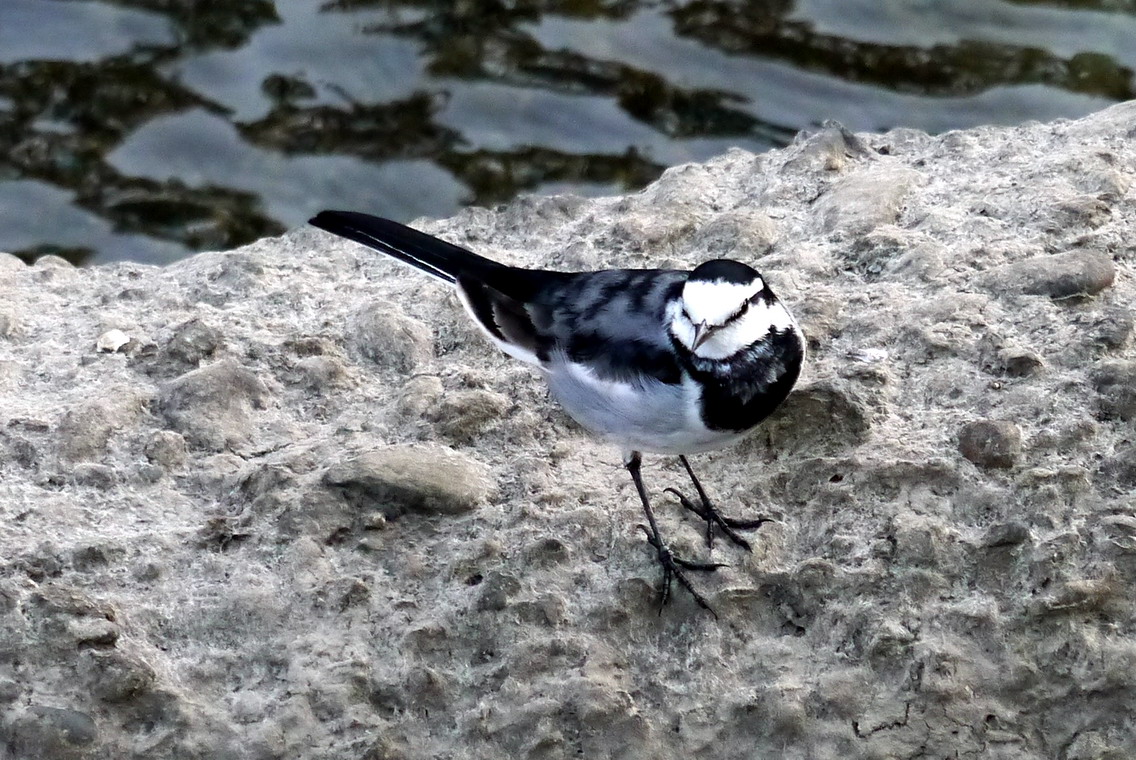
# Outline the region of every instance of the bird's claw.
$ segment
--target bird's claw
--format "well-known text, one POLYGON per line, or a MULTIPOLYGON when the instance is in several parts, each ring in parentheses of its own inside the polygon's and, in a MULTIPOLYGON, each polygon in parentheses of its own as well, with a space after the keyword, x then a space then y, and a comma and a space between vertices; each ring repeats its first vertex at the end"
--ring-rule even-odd
POLYGON ((656 549, 658 560, 663 570, 663 580, 660 598, 659 615, 670 599, 672 582, 676 580, 690 593, 698 605, 709 612, 717 619, 717 614, 704 597, 696 590, 683 571, 683 569, 691 571, 712 572, 727 565, 720 563, 706 563, 689 561, 676 556, 673 551, 645 526, 641 524, 637 527, 643 530, 650 545, 656 549))
POLYGON ((720 514, 715 507, 705 500, 701 506, 697 505, 675 488, 668 488, 664 490, 676 496, 683 508, 697 515, 706 522, 706 541, 709 548, 713 549, 713 529, 715 525, 735 544, 748 551, 753 551, 750 543, 736 532, 739 530, 755 530, 768 522, 772 522, 771 518, 762 517, 752 520, 746 520, 726 517, 720 514))

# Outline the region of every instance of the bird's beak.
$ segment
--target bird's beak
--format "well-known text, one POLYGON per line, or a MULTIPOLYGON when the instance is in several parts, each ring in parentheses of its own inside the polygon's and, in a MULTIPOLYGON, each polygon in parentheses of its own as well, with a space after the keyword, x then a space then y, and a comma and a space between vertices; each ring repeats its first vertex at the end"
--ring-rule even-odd
POLYGON ((712 328, 708 326, 706 322, 701 322, 693 326, 695 331, 691 350, 695 351, 709 338, 712 333, 712 328))

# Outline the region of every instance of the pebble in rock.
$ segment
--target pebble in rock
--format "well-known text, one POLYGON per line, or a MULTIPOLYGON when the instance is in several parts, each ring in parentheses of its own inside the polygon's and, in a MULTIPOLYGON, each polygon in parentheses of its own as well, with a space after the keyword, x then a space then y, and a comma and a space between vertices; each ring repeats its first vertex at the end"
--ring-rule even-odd
POLYGON ((817 202, 817 214, 825 232, 842 232, 849 235, 863 235, 882 225, 895 222, 899 215, 904 199, 920 179, 919 173, 911 169, 888 167, 872 167, 858 172, 840 181, 817 202))
POLYGON ((735 211, 720 214, 698 229, 690 241, 691 246, 700 256, 726 258, 738 255, 752 257, 770 249, 777 240, 776 224, 765 214, 752 209, 745 212, 735 211))
POLYGON ((1021 453, 1021 438, 1019 429, 1014 423, 1007 421, 981 420, 968 423, 960 430, 958 447, 961 454, 979 467, 1004 469, 1013 467, 1021 453))
POLYGON ((871 423, 867 405, 846 383, 825 380, 799 387, 763 425, 755 435, 755 439, 767 438, 778 452, 796 451, 812 447, 818 447, 833 452, 849 449, 866 439, 871 423))
POLYGON ((458 443, 468 443, 480 432, 491 425, 508 411, 509 400, 501 394, 486 390, 476 389, 457 392, 443 397, 442 401, 430 415, 431 419, 435 420, 438 431, 450 439, 458 443))
POLYGON ((1107 419, 1119 419, 1125 421, 1136 420, 1136 361, 1109 361, 1102 364, 1095 369, 1092 375, 1092 383, 1099 394, 1098 408, 1101 416, 1107 419))
POLYGON ((111 418, 111 414, 106 406, 93 400, 67 412, 64 416, 59 429, 60 445, 60 454, 63 459, 70 461, 87 461, 100 458, 105 452, 114 427, 111 418))
POLYGON ((41 705, 31 705, 12 718, 7 732, 9 736, 7 746, 12 753, 11 757, 41 760, 66 760, 83 756, 85 748, 94 743, 98 735, 97 727, 92 717, 86 713, 71 709, 41 705))
POLYGON ((161 387, 159 405, 169 423, 184 435, 189 443, 213 451, 238 446, 246 439, 252 422, 252 411, 266 407, 269 392, 254 372, 231 359, 226 359, 186 373, 161 387))
POLYGON ((198 318, 194 318, 178 326, 166 346, 164 353, 171 360, 188 368, 195 368, 202 362, 212 357, 223 344, 223 336, 221 331, 198 318))
POLYGON ((76 465, 72 471, 72 477, 77 485, 86 486, 107 490, 114 487, 117 481, 117 477, 114 468, 103 464, 87 462, 83 462, 76 465))
POLYGON ((156 676, 154 669, 140 657, 115 649, 87 649, 83 653, 80 669, 88 682, 93 695, 100 700, 113 703, 127 700, 149 689, 154 683, 156 676))
POLYGON ((1094 340, 1100 345, 1106 349, 1114 351, 1121 351, 1129 345, 1133 334, 1136 330, 1136 313, 1129 309, 1118 307, 1114 307, 1105 310, 1103 315, 1094 332, 1094 340))
POLYGON ((434 350, 432 333, 425 324, 405 315, 397 305, 387 302, 372 302, 356 311, 348 327, 348 344, 360 355, 380 366, 402 373, 410 373, 430 359, 434 350))
POLYGON ((1062 253, 1036 257, 995 268, 981 277, 984 286, 993 291, 1046 296, 1058 300, 1092 296, 1113 285, 1116 275, 1115 266, 1108 256, 1093 251, 1075 250, 1062 253))
POLYGON ((487 468, 469 456, 443 448, 411 445, 395 445, 362 453, 328 469, 323 478, 324 484, 340 489, 348 500, 360 505, 373 505, 391 518, 407 512, 455 514, 469 511, 488 499, 493 489, 493 482, 487 468))
POLYGON ((142 451, 148 460, 167 469, 178 469, 186 462, 187 452, 185 439, 181 434, 168 430, 161 430, 153 433, 147 441, 142 451))

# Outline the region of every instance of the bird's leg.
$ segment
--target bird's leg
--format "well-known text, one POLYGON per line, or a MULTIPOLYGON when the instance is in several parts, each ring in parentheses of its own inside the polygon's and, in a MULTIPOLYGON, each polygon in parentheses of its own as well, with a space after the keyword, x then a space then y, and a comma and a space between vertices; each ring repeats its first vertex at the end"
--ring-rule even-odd
POLYGON ((725 517, 713 506, 685 456, 680 454, 679 458, 686 470, 697 492, 701 505, 696 505, 677 489, 669 488, 664 490, 676 496, 683 507, 701 517, 706 523, 706 540, 709 548, 713 549, 713 529, 715 525, 733 542, 748 551, 752 551, 749 542, 738 534, 737 530, 755 530, 767 522, 772 522, 771 518, 760 517, 753 520, 744 520, 725 517))
POLYGON ((640 526, 646 534, 648 542, 656 549, 658 560, 663 570, 663 580, 660 604, 660 612, 669 599, 672 581, 676 580, 689 591, 698 605, 717 617, 715 612, 706 600, 693 586, 682 570, 701 571, 713 571, 725 565, 718 563, 700 563, 688 561, 675 556, 670 548, 663 542, 640 474, 641 456, 638 452, 632 452, 625 457, 625 465, 630 473, 641 500, 649 526, 640 526))

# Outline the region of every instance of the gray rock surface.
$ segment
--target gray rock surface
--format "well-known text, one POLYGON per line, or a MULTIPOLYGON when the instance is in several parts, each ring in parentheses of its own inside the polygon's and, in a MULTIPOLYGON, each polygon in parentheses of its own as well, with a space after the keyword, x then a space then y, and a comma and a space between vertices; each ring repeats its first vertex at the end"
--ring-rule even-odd
MULTIPOLYGON (((638 528, 640 509, 617 452, 588 438, 552 404, 534 372, 489 349, 447 288, 378 255, 310 229, 157 269, 128 263, 88 270, 0 256, 0 758, 190 758, 401 758, 1126 758, 1136 756, 1136 356, 1132 337, 1136 282, 1136 103, 1078 121, 927 135, 907 130, 853 137, 831 129, 764 156, 734 151, 707 164, 675 167, 645 191, 619 199, 535 198, 422 226, 506 262, 564 268, 686 265, 723 253, 752 261, 801 316, 812 350, 800 387, 774 419, 737 448, 695 459, 709 492, 730 515, 771 517, 747 555, 719 542, 712 557, 730 566, 698 581, 720 617, 703 614, 682 591, 658 613, 658 570, 638 528)), ((666 533, 680 553, 705 558, 700 529, 662 489, 687 486, 676 461, 649 457, 644 470, 666 533)))

